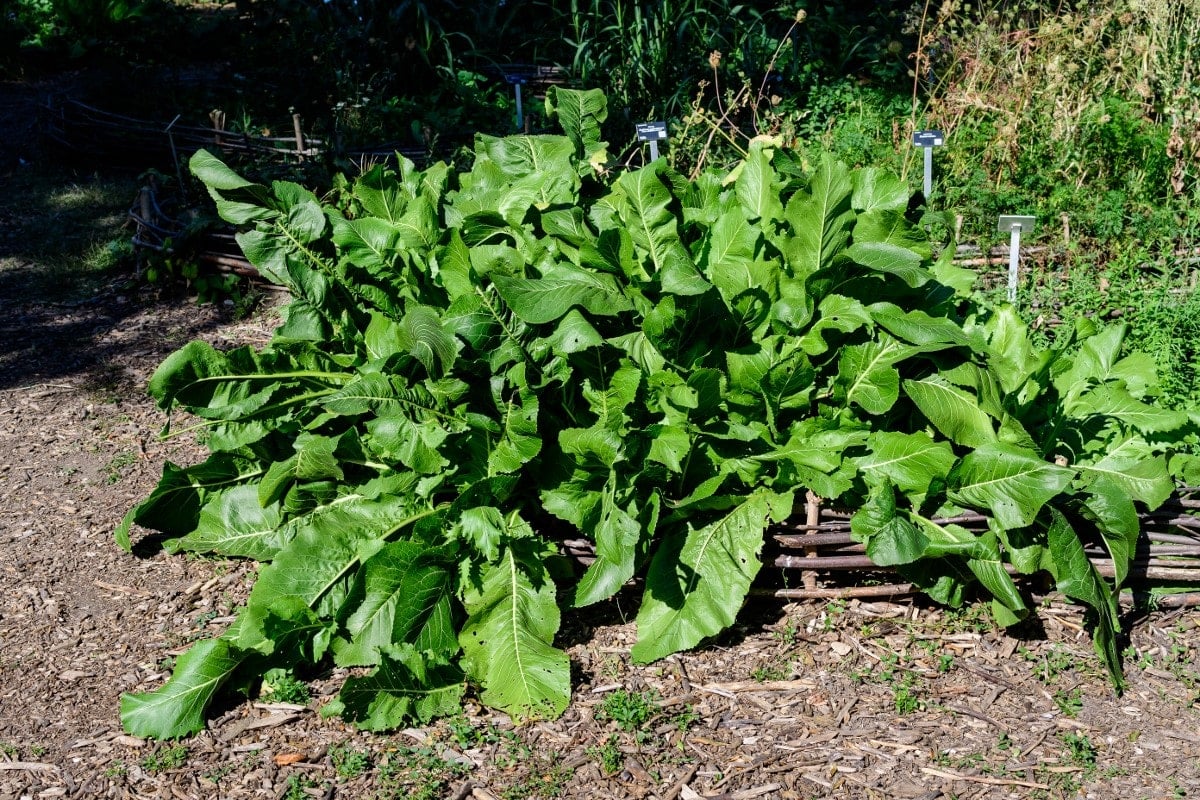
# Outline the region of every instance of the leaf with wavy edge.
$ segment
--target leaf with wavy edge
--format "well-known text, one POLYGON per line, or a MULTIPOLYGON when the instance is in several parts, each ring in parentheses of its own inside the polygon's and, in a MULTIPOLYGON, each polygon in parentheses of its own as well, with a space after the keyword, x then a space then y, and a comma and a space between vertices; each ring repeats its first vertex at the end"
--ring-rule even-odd
POLYGON ((902 385, 906 393, 935 428, 953 442, 968 447, 979 447, 997 441, 993 420, 981 409, 977 398, 968 392, 953 385, 937 374, 918 380, 905 380, 902 385))
POLYGON ((199 641, 179 657, 171 677, 165 685, 155 692, 122 694, 120 715, 123 728, 132 735, 160 739, 178 738, 198 732, 204 728, 203 714, 214 695, 246 658, 247 654, 237 649, 225 637, 199 641))
POLYGON ((517 552, 510 546, 497 563, 487 566, 477 585, 468 585, 463 594, 463 602, 469 616, 459 635, 464 655, 463 663, 469 677, 482 685, 482 701, 521 719, 555 717, 565 709, 570 697, 570 672, 568 655, 552 645, 560 620, 555 587, 538 553, 517 552))
POLYGON ((1006 528, 1018 528, 1032 524, 1042 506, 1065 490, 1075 476, 1075 470, 1044 461, 1031 451, 999 443, 991 443, 980 447, 965 456, 951 471, 947 480, 949 487, 947 497, 955 503, 990 510, 997 523, 1006 528))
POLYGON ((637 619, 638 640, 632 649, 632 656, 638 663, 648 663, 694 646, 732 625, 753 580, 762 565, 759 556, 767 524, 781 496, 759 491, 751 495, 724 518, 704 527, 671 537, 660 545, 650 565, 646 589, 637 619))
POLYGON ((338 696, 321 710, 322 716, 341 715, 361 730, 380 731, 393 730, 409 723, 425 724, 438 717, 449 716, 461 710, 461 699, 465 689, 462 671, 441 655, 419 652, 410 644, 405 643, 382 648, 380 666, 369 675, 348 678, 338 696))

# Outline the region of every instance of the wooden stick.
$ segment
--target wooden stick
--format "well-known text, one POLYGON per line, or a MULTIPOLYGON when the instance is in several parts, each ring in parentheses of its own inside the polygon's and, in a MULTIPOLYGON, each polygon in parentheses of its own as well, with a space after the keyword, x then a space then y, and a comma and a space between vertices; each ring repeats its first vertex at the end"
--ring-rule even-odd
POLYGON ((299 113, 293 113, 292 117, 295 141, 295 146, 298 158, 303 160, 305 153, 304 141, 301 124, 301 117, 299 113))
POLYGON ((832 588, 757 590, 752 590, 752 594, 763 594, 783 599, 844 599, 874 597, 896 597, 910 595, 915 591, 911 583, 870 586, 832 588))
POLYGON ((221 133, 224 132, 226 116, 224 111, 215 108, 209 115, 214 131, 213 142, 218 148, 222 147, 222 138, 221 133))
MULTIPOLYGON (((809 530, 820 522, 820 499, 810 489, 806 495, 806 526, 809 530)), ((801 575, 803 583, 806 589, 812 590, 817 588, 817 573, 811 569, 806 569, 801 575)), ((805 560, 817 559, 819 553, 814 547, 804 547, 805 560)), ((783 566, 791 566, 780 564, 776 565, 783 566)))
POLYGON ((1001 786, 1015 786, 1039 789, 1049 789, 1050 785, 1021 780, 996 778, 988 776, 971 776, 922 766, 921 772, 935 776, 955 780, 1001 786))

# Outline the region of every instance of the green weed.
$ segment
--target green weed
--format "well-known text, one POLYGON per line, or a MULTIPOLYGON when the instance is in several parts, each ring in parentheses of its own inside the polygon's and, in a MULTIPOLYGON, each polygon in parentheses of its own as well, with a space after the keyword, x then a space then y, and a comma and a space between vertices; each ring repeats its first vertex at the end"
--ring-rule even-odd
POLYGON ((188 748, 184 745, 175 745, 173 746, 157 748, 140 760, 139 764, 144 771, 152 775, 182 767, 187 761, 189 753, 188 748))
POLYGON ((308 800, 309 795, 307 790, 317 788, 319 785, 315 779, 299 773, 293 773, 289 775, 282 794, 279 800, 308 800))
POLYGON ((1072 765, 1082 767, 1089 772, 1095 768, 1097 763, 1097 750, 1086 734, 1079 734, 1068 732, 1061 734, 1060 738, 1067 748, 1065 761, 1072 765))
POLYGON ((307 705, 311 699, 310 689, 306 683, 295 676, 291 670, 283 668, 274 668, 264 673, 261 694, 272 702, 277 702, 301 705, 307 705))
POLYGON ((1057 708, 1066 716, 1070 718, 1076 718, 1083 707, 1083 693, 1082 688, 1077 687, 1069 691, 1060 689, 1055 691, 1052 698, 1057 708))
POLYGON ((623 764, 624 758, 619 748, 619 740, 616 734, 611 734, 601 745, 588 748, 587 753, 599 762, 603 772, 607 775, 615 774, 623 764))
POLYGON ((124 469, 136 463, 137 459, 136 453, 128 452, 121 452, 116 454, 109 460, 104 469, 105 475, 105 482, 111 485, 120 481, 124 476, 124 469))
POLYGON ((658 695, 655 691, 635 692, 619 689, 607 694, 597 710, 596 718, 612 720, 624 731, 631 732, 642 728, 648 721, 659 713, 657 705, 658 695))
POLYGON ((500 791, 501 800, 556 800, 562 796, 571 776, 571 771, 559 763, 542 766, 537 765, 522 780, 500 791))
POLYGON ((354 748, 346 744, 330 747, 329 756, 336 774, 342 779, 353 779, 367 772, 371 767, 371 760, 370 753, 366 750, 354 748))
POLYGON ((389 752, 376 769, 377 783, 384 791, 380 796, 389 797, 405 797, 411 800, 439 800, 445 796, 452 782, 469 772, 469 767, 461 763, 444 759, 433 749, 426 747, 416 748, 402 748, 389 752))

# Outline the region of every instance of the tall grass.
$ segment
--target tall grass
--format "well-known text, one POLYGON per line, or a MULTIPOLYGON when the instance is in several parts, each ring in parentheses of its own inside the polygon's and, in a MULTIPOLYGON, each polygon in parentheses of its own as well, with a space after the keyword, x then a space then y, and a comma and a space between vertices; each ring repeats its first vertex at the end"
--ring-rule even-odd
MULTIPOLYGON (((942 166, 949 192, 945 202, 974 211, 984 225, 999 211, 1028 211, 1052 219, 1066 212, 1087 224, 1074 226, 1078 233, 1109 243, 1140 232, 1137 219, 1164 205, 1184 211, 1194 200, 1200 175, 1195 157, 1200 153, 1200 94, 1191 53, 1200 41, 1200 0, 1113 0, 1062 13, 995 0, 977 10, 960 10, 954 2, 945 2, 934 12, 927 3, 917 55, 914 100, 926 100, 920 123, 943 130, 954 146, 946 150, 942 166)), ((910 125, 918 124, 918 101, 910 125)))

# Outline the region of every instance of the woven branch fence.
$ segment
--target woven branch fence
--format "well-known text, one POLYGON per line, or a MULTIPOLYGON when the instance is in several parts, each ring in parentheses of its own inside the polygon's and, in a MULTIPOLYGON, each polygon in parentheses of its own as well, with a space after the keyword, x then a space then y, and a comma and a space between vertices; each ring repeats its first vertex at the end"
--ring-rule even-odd
MULTIPOLYGON (((866 554, 864 545, 853 539, 850 528, 851 511, 833 508, 810 494, 801 513, 769 530, 762 555, 764 571, 760 572, 757 593, 788 599, 898 598, 919 594, 919 588, 899 578, 896 570, 874 564, 866 554)), ((1200 606, 1200 487, 1179 488, 1157 511, 1140 514, 1141 533, 1124 587, 1140 597, 1150 596, 1159 607, 1200 606)), ((585 567, 596 559, 590 540, 574 538, 560 542, 565 555, 585 567)), ((987 529, 987 517, 971 513, 933 520, 940 525, 954 524, 982 535, 987 529)), ((1097 542, 1084 549, 1100 574, 1111 579, 1116 571, 1112 560, 1097 542)), ((1047 576, 1019 576, 1030 589, 1038 590, 1047 576)))
POLYGON ((324 152, 325 143, 304 134, 299 114, 293 116, 293 129, 290 136, 264 136, 226 130, 224 112, 215 111, 210 114, 211 128, 178 123, 179 117, 167 124, 120 115, 99 109, 75 100, 68 99, 48 102, 43 109, 45 134, 54 142, 68 151, 116 160, 135 160, 143 164, 158 159, 171 158, 176 161, 202 148, 215 149, 227 154, 291 161, 314 157, 324 152))

